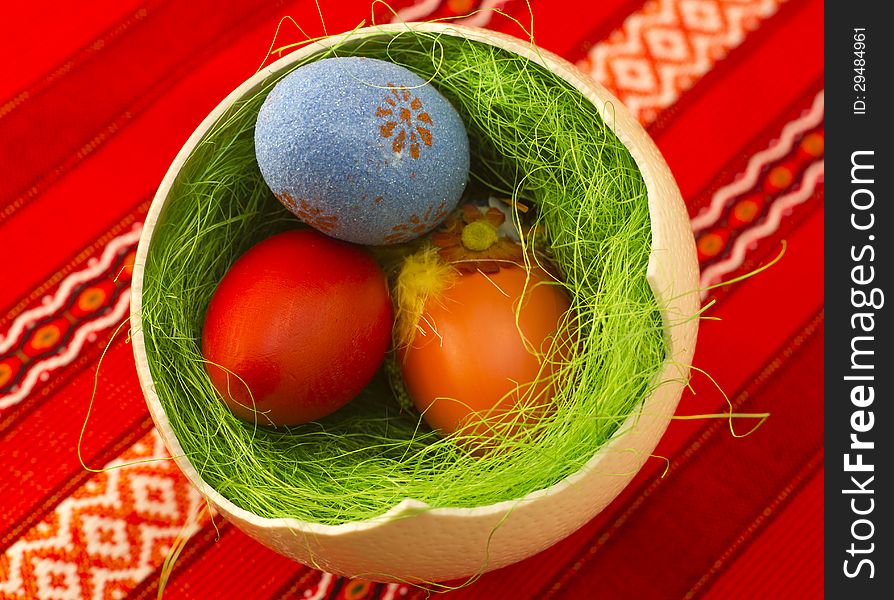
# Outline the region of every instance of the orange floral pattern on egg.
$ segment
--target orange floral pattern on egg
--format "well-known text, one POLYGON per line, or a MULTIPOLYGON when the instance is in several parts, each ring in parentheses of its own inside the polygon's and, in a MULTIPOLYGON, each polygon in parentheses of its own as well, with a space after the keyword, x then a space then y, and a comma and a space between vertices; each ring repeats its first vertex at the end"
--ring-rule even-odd
POLYGON ((375 114, 380 119, 384 121, 380 128, 381 137, 391 140, 391 149, 396 154, 401 154, 407 147, 411 157, 415 160, 419 159, 421 149, 425 147, 431 147, 433 139, 431 127, 433 123, 431 116, 424 109, 423 103, 419 97, 412 94, 406 86, 399 86, 389 83, 388 87, 391 92, 384 97, 384 105, 378 107, 375 114))
POLYGON ((384 237, 385 243, 399 243, 413 239, 428 231, 441 222, 448 213, 445 200, 438 205, 429 207, 427 211, 421 216, 417 214, 413 214, 404 222, 392 227, 392 232, 384 237))
POLYGON ((283 192, 275 195, 279 201, 305 223, 318 230, 325 233, 331 232, 338 225, 339 219, 338 215, 333 214, 329 214, 302 198, 294 199, 289 193, 283 192))

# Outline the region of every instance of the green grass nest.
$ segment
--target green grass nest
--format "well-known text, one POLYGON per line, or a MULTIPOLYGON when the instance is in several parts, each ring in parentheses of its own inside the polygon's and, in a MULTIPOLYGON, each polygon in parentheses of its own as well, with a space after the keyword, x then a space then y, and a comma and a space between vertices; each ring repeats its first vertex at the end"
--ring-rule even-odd
POLYGON ((529 60, 489 45, 456 37, 410 31, 350 39, 280 71, 231 107, 203 138, 181 170, 156 227, 145 267, 142 320, 147 355, 156 391, 186 455, 206 482, 235 504, 261 517, 291 517, 308 522, 335 524, 374 518, 409 496, 435 507, 474 507, 517 498, 552 485, 579 470, 610 437, 650 391, 667 351, 659 310, 645 277, 651 242, 646 187, 634 160, 588 100, 568 83, 529 60), (253 244, 277 232, 298 226, 296 219, 277 202, 262 179, 255 158, 253 130, 258 109, 277 80, 301 64, 334 55, 375 57, 400 64, 428 79, 452 102, 466 123, 472 148, 472 183, 535 206, 553 258, 570 293, 579 350, 566 366, 555 412, 532 425, 534 434, 508 451, 475 457, 426 427, 417 414, 401 411, 382 373, 348 406, 323 420, 281 431, 252 426, 236 419, 219 400, 205 372, 200 346, 205 309, 218 283, 232 262, 253 244))

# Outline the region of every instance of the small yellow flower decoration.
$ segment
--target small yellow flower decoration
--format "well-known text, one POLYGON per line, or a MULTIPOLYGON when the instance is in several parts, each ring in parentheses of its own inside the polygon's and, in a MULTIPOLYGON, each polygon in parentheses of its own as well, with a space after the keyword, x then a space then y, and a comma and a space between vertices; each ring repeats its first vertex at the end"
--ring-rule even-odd
POLYGON ((468 273, 479 271, 486 273, 497 273, 502 265, 510 263, 520 265, 524 263, 523 249, 520 245, 509 239, 500 235, 498 230, 506 218, 505 214, 497 208, 480 209, 475 204, 466 204, 461 207, 460 211, 447 219, 440 229, 431 236, 432 244, 437 247, 440 258, 461 272, 468 273))

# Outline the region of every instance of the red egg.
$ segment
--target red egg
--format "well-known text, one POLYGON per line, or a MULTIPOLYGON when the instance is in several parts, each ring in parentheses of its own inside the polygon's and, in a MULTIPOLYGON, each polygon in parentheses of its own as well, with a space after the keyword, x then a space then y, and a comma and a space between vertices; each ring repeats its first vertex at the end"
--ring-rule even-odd
POLYGON ((281 233, 260 242, 238 259, 224 276, 209 303, 202 335, 202 349, 210 379, 229 408, 241 419, 267 425, 294 425, 322 418, 348 403, 368 384, 382 362, 390 344, 393 313, 386 280, 377 263, 363 248, 335 240, 310 229, 281 233))

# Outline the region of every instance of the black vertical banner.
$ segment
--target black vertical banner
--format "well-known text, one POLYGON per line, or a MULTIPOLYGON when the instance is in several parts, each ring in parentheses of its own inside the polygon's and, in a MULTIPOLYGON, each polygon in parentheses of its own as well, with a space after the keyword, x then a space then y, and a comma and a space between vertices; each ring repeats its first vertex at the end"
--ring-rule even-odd
POLYGON ((894 598, 894 535, 891 516, 894 505, 894 409, 894 374, 892 316, 894 268, 894 152, 892 148, 894 99, 891 82, 894 71, 894 24, 882 14, 890 12, 890 2, 858 1, 827 1, 825 27, 826 208, 825 291, 826 304, 825 425, 826 444, 825 567, 826 598, 894 598))

